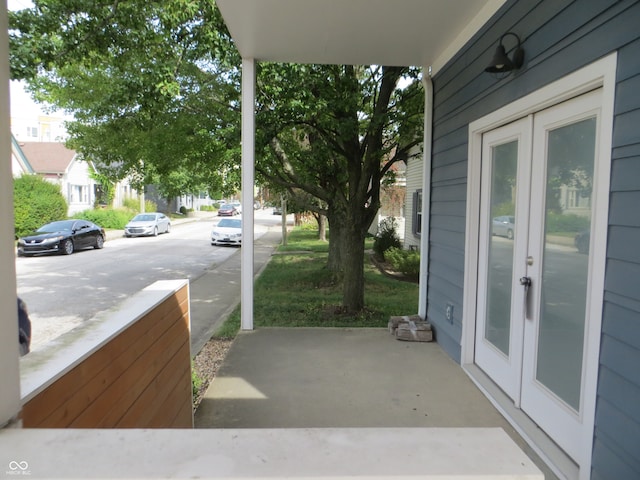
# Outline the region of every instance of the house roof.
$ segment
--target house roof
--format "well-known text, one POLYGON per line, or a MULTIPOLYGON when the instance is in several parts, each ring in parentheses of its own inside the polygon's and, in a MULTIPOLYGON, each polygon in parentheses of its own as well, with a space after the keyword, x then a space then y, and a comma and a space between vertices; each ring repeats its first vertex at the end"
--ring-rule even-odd
POLYGON ((76 155, 76 152, 67 148, 63 143, 55 142, 20 142, 20 147, 32 168, 36 173, 43 174, 64 174, 67 170, 76 155))
POLYGON ((485 23, 502 5, 505 0, 267 0, 217 0, 217 4, 242 57, 258 60, 297 63, 345 64, 361 65, 430 66, 437 72, 485 23))
POLYGON ((32 167, 14 136, 15 135, 11 134, 11 140, 12 146, 11 150, 12 154, 12 172, 14 176, 19 175, 23 173, 35 173, 32 167))

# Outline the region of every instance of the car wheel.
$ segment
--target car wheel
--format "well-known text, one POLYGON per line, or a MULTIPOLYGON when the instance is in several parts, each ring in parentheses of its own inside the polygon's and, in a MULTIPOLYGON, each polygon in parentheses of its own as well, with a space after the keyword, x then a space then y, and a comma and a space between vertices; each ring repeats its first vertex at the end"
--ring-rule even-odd
POLYGON ((155 227, 154 228, 153 235, 154 237, 158 235, 158 230, 157 226, 155 227))
POLYGON ((69 255, 73 253, 74 251, 74 245, 71 239, 65 239, 62 245, 62 253, 65 255, 69 255))
POLYGON ((514 238, 514 234, 512 229, 508 229, 507 234, 507 238, 511 240, 514 238))
POLYGON ((94 248, 97 249, 102 249, 104 246, 104 239, 102 235, 98 235, 97 234, 94 248))
POLYGON ((171 227, 171 226, 169 223, 167 224, 166 233, 170 233, 171 227))

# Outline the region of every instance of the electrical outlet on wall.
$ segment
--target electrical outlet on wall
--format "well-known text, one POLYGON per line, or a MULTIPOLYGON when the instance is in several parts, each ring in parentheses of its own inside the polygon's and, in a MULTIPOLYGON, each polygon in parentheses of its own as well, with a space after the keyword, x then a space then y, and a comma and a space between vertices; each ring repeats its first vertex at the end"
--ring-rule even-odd
POLYGON ((449 323, 453 323, 453 304, 449 303, 447 303, 445 313, 446 319, 449 323))

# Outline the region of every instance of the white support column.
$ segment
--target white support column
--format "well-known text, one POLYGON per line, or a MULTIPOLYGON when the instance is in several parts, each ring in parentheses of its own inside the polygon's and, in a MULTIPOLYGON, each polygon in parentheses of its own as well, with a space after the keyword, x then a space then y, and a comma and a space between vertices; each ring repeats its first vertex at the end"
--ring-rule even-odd
POLYGON ((433 104, 433 86, 430 75, 431 68, 425 68, 423 71, 423 82, 425 94, 424 128, 423 147, 423 173, 422 196, 422 215, 420 247, 420 265, 418 314, 424 319, 427 317, 429 249, 430 207, 432 140, 433 104))
POLYGON ((253 330, 253 315, 254 251, 254 212, 253 207, 254 185, 255 137, 255 59, 242 59, 242 98, 241 103, 242 125, 241 139, 242 143, 242 218, 241 279, 241 330, 253 330))
POLYGON ((0 270, 3 276, 0 293, 0 428, 14 421, 21 408, 20 396, 18 330, 15 270, 15 255, 13 203, 13 183, 11 155, 9 84, 8 34, 6 3, 2 2, 0 6, 0 123, 1 127, 0 132, 0 220, 5 227, 0 230, 0 270))

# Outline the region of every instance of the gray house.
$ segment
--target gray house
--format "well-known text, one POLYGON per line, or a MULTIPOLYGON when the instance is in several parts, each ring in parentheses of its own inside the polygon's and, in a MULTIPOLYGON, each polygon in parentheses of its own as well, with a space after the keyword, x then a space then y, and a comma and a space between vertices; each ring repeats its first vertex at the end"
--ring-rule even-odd
POLYGON ((463 366, 503 412, 556 467, 570 478, 640 478, 640 377, 636 367, 640 362, 640 258, 637 252, 640 224, 637 205, 640 197, 640 5, 637 1, 577 1, 508 1, 434 78, 434 109, 430 191, 429 268, 427 314, 436 327, 438 343, 463 366), (559 185, 579 187, 582 205, 589 204, 588 222, 575 237, 591 239, 584 254, 558 241, 556 223, 564 216, 553 200, 559 185), (508 49, 517 45, 506 32, 518 33, 524 53, 524 64, 507 78, 496 79, 484 70, 500 37, 508 49), (515 236, 512 242, 492 234, 493 217, 505 213, 505 203, 515 218, 515 236), (444 312, 447 304, 454 305, 454 317, 448 322, 444 312))

